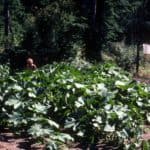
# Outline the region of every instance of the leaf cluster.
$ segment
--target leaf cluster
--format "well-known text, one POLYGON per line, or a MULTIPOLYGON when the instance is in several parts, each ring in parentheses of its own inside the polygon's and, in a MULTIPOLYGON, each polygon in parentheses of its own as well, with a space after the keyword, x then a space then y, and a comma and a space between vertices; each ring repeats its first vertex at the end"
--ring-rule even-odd
POLYGON ((1 95, 0 96, 0 124, 6 124, 10 127, 17 128, 18 132, 26 131, 26 132, 35 138, 40 140, 46 144, 51 149, 58 149, 57 146, 63 143, 67 143, 71 140, 79 141, 85 145, 96 144, 99 139, 102 139, 106 141, 115 141, 119 145, 125 144, 124 146, 129 147, 134 145, 136 147, 142 133, 141 125, 149 123, 150 116, 149 112, 150 104, 150 90, 149 86, 144 85, 137 83, 131 79, 130 75, 119 68, 110 64, 98 65, 94 65, 82 68, 78 68, 66 63, 62 63, 60 64, 48 65, 34 72, 26 71, 18 73, 14 76, 10 76, 4 74, 9 69, 1 67, 0 90, 1 95), (133 141, 130 139, 136 139, 133 141))

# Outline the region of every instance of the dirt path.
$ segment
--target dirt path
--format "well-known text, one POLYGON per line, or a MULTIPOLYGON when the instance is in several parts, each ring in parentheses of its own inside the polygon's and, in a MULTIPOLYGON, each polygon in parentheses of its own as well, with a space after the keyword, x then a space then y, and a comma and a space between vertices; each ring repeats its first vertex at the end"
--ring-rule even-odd
POLYGON ((44 150, 44 146, 39 144, 35 144, 35 141, 32 140, 28 137, 24 137, 26 136, 19 137, 15 135, 7 129, 6 129, 1 132, 0 133, 0 150, 44 150))
MULTIPOLYGON (((1 133, 0 134, 0 150, 45 150, 44 146, 39 144, 35 144, 35 141, 32 140, 28 137, 18 137, 11 132, 7 129, 6 129, 1 133)), ((106 144, 100 142, 97 146, 98 150, 118 150, 118 148, 110 145, 106 145, 106 144)), ((143 136, 142 134, 142 139, 140 140, 149 141, 150 141, 150 127, 146 127, 143 136)), ((73 147, 65 150, 81 150, 83 149, 79 148, 80 146, 76 145, 78 146, 73 145, 75 146, 72 145, 73 147)))
POLYGON ((150 78, 146 78, 145 76, 145 78, 138 76, 137 76, 133 78, 135 80, 142 83, 146 83, 146 84, 150 85, 150 78))

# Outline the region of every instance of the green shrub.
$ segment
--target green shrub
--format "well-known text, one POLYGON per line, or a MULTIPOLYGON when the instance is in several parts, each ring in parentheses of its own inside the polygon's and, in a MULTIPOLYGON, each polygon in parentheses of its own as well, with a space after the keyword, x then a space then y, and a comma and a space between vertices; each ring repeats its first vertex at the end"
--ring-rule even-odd
POLYGON ((118 66, 119 66, 128 71, 133 71, 131 72, 135 71, 134 68, 135 70, 136 60, 137 52, 136 52, 137 50, 135 46, 127 46, 122 42, 113 42, 115 43, 110 43, 110 49, 111 53, 115 60, 118 66))
POLYGON ((110 64, 98 65, 93 65, 82 68, 77 68, 70 64, 62 63, 60 64, 48 65, 42 68, 32 72, 26 71, 18 73, 14 76, 3 76, 4 71, 0 73, 3 78, 0 78, 1 85, 0 90, 1 95, 0 98, 1 103, 0 104, 1 109, 0 118, 1 119, 0 123, 7 122, 10 127, 17 128, 18 131, 26 131, 35 138, 39 139, 45 143, 49 149, 58 149, 57 145, 64 143, 66 143, 71 140, 80 140, 81 143, 88 144, 95 144, 101 137, 107 141, 117 141, 118 145, 124 144, 127 148, 132 145, 136 146, 139 140, 142 130, 141 125, 149 121, 150 93, 150 88, 146 86, 133 81, 128 73, 122 71, 121 69, 110 64), (131 139, 135 139, 136 140, 131 142, 131 139))

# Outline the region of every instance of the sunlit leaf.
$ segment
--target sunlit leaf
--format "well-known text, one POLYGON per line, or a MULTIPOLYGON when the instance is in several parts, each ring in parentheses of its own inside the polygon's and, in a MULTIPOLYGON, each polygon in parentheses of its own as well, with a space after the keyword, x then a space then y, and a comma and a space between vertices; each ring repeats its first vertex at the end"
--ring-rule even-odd
POLYGON ((79 97, 77 101, 75 101, 75 106, 78 108, 84 106, 85 103, 83 97, 79 97))
POLYGON ((17 91, 22 91, 24 89, 20 86, 15 84, 16 85, 13 85, 12 89, 16 90, 17 91))
POLYGON ((128 83, 121 81, 116 81, 115 84, 117 87, 124 86, 128 83))
POLYGON ((33 92, 29 92, 28 95, 28 96, 32 98, 36 98, 36 96, 33 92))
POLYGON ((147 116, 147 120, 150 124, 150 113, 147 113, 146 118, 147 116))
POLYGON ((76 83, 75 82, 75 87, 78 88, 84 88, 86 86, 84 84, 76 83))
POLYGON ((19 100, 15 99, 10 99, 4 103, 9 106, 13 106, 15 110, 16 109, 19 108, 21 104, 21 102, 19 100))
POLYGON ((80 131, 76 134, 80 137, 83 137, 84 135, 85 134, 81 131, 80 131))
POLYGON ((104 131, 107 132, 114 132, 115 130, 115 125, 113 125, 113 126, 107 123, 106 124, 104 128, 104 131))

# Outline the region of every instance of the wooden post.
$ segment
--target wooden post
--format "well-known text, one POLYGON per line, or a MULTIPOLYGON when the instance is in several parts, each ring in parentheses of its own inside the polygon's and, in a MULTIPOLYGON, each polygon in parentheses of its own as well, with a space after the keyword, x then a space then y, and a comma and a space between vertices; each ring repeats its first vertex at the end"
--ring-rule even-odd
POLYGON ((139 40, 137 44, 137 48, 136 61, 136 73, 138 76, 139 71, 139 67, 140 53, 140 44, 139 40))

